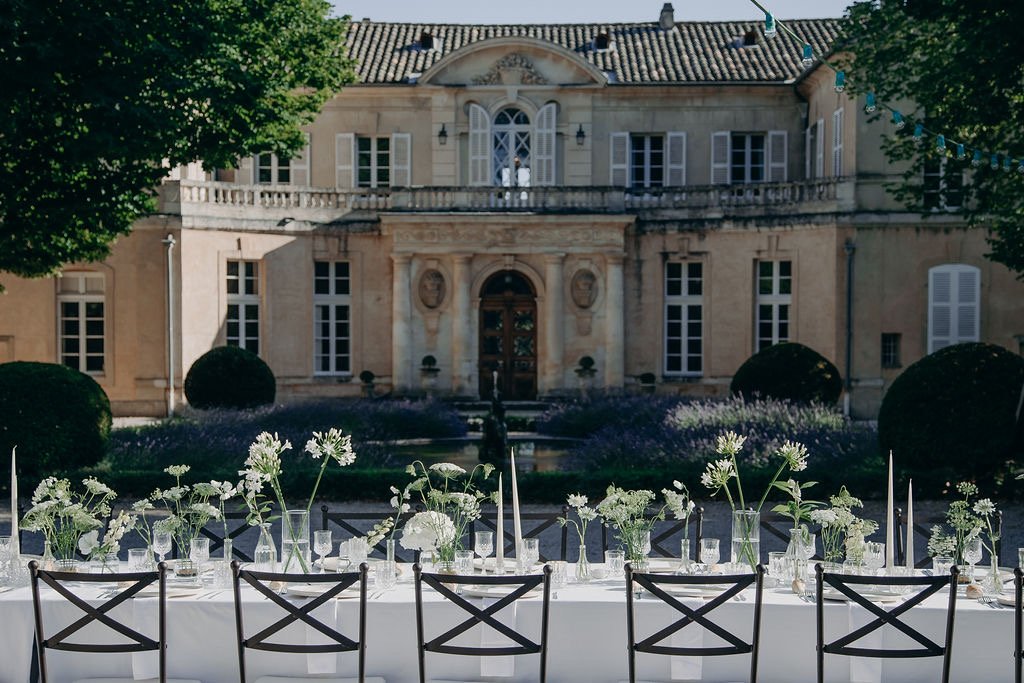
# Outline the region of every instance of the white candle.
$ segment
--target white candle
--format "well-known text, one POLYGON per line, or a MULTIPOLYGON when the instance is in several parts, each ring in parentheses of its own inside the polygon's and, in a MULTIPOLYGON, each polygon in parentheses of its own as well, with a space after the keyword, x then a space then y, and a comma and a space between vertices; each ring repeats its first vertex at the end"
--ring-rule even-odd
POLYGON ((893 463, 892 452, 890 451, 887 497, 886 538, 885 560, 887 569, 894 566, 894 497, 893 482, 893 463))
POLYGON ((504 530, 503 493, 503 486, 502 473, 499 472, 498 487, 497 514, 497 520, 495 538, 496 557, 495 568, 496 574, 504 574, 504 530))
POLYGON ((522 534, 519 503, 516 466, 514 456, 514 446, 510 450, 510 461, 512 481, 511 485, 512 491, 513 522, 514 528, 514 540, 516 551, 517 563, 521 558, 522 534))
POLYGON ((18 504, 18 488, 16 470, 16 446, 12 449, 11 462, 11 483, 10 487, 11 499, 11 547, 12 557, 17 558, 20 554, 20 546, 18 532, 19 523, 18 504))
POLYGON ((907 521, 906 544, 906 567, 911 569, 915 566, 914 547, 914 522, 913 505, 912 478, 908 486, 907 521))

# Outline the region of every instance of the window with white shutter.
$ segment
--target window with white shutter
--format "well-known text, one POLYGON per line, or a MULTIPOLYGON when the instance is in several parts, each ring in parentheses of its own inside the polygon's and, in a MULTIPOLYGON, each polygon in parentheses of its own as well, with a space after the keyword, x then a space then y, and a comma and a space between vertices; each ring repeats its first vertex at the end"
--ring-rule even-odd
POLYGON ((409 187, 411 183, 411 135, 407 133, 393 133, 391 137, 391 172, 390 185, 396 187, 409 187))
POLYGON ((823 119, 818 119, 816 123, 816 139, 815 162, 815 177, 820 178, 824 176, 824 151, 825 127, 823 119))
POLYGON ((840 108, 833 113, 832 159, 832 173, 834 177, 840 177, 844 175, 843 162, 843 132, 844 111, 840 108))
POLYGON ((335 135, 335 146, 336 188, 345 189, 355 187, 355 136, 351 133, 343 133, 335 135))
POLYGON ((469 103, 469 121, 470 125, 468 142, 469 146, 469 184, 475 186, 491 184, 491 155, 490 132, 490 118, 486 110, 478 104, 469 103))
POLYGON ((310 186, 310 180, 311 137, 309 133, 305 133, 306 145, 297 152, 296 155, 289 160, 290 180, 290 184, 301 186, 310 186))
POLYGON ((702 262, 668 262, 665 266, 665 290, 664 371, 665 376, 700 376, 703 369, 703 322, 704 318, 703 293, 704 275, 702 262))
POLYGON ((788 135, 787 131, 769 131, 768 136, 768 171, 767 178, 769 182, 786 182, 788 178, 788 135))
POLYGON ((980 341, 980 269, 964 264, 945 264, 929 269, 928 353, 955 344, 980 341))
POLYGON ((629 134, 625 132, 617 132, 610 135, 610 185, 617 187, 627 186, 629 182, 629 134))
POLYGON ((723 131, 712 133, 711 156, 711 184, 728 184, 730 181, 730 133, 723 131))
POLYGON ((541 107, 537 114, 534 139, 532 147, 533 165, 532 181, 534 185, 556 185, 556 125, 557 107, 556 103, 552 102, 541 107))
POLYGON ((667 186, 682 187, 686 185, 686 132, 668 132, 667 137, 667 186))

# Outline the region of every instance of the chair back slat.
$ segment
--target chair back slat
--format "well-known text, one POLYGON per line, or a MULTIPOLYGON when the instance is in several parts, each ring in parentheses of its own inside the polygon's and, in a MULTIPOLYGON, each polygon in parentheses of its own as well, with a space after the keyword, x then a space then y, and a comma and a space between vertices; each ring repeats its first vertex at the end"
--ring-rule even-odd
POLYGON ((630 683, 636 682, 636 658, 638 653, 669 656, 718 656, 751 654, 750 682, 756 683, 758 663, 764 568, 759 564, 754 573, 735 575, 671 575, 636 572, 627 563, 626 572, 627 633, 630 683), (709 618, 709 614, 753 585, 755 592, 751 637, 748 641, 709 618), (679 618, 662 628, 641 638, 637 636, 634 602, 634 591, 645 591, 681 614, 679 618), (683 629, 696 624, 725 642, 721 645, 689 647, 665 645, 664 641, 683 629), (674 586, 722 586, 721 591, 699 607, 691 608, 670 593, 674 586))
POLYGON ((816 617, 818 682, 824 681, 824 658, 825 654, 874 658, 906 658, 943 657, 942 683, 948 683, 949 678, 958 576, 958 568, 954 566, 948 576, 872 576, 839 574, 824 572, 822 564, 816 564, 816 617), (826 586, 837 591, 853 604, 860 606, 876 618, 863 625, 827 643, 824 638, 824 590, 826 586), (944 588, 949 588, 946 625, 942 644, 937 643, 899 618, 944 588), (915 642, 917 647, 874 648, 858 646, 854 643, 885 626, 893 627, 915 642), (866 586, 906 587, 910 591, 899 605, 887 610, 877 605, 857 590, 866 586))
POLYGON ((48 650, 88 653, 128 653, 158 651, 160 683, 166 681, 166 566, 160 562, 156 571, 103 574, 85 574, 44 570, 36 560, 29 563, 35 623, 36 645, 40 683, 47 683, 48 675, 46 656, 48 650), (158 588, 158 635, 155 639, 112 617, 109 613, 123 603, 135 597, 144 589, 155 583, 158 588), (41 595, 43 587, 49 588, 84 614, 57 632, 48 636, 43 622, 41 595), (67 640, 89 626, 99 623, 129 642, 85 643, 67 640), (78 595, 80 588, 73 590, 66 585, 70 582, 81 584, 117 584, 115 594, 96 605, 91 604, 78 595))
POLYGON ((363 562, 356 572, 317 574, 292 574, 243 570, 236 560, 232 565, 235 616, 240 678, 241 683, 246 683, 245 650, 258 650, 270 652, 301 654, 358 652, 358 680, 363 680, 365 673, 367 577, 368 565, 363 562), (359 597, 359 620, 358 633, 352 638, 316 619, 311 613, 354 585, 358 585, 359 597), (278 607, 282 616, 259 631, 247 635, 244 626, 244 604, 241 598, 242 585, 249 586, 278 607), (271 641, 291 625, 299 622, 323 635, 332 642, 313 644, 291 642, 271 641), (276 585, 289 583, 326 585, 322 593, 300 604, 291 603, 277 592, 276 585))
POLYGON ((420 683, 426 683, 425 654, 429 653, 463 656, 513 656, 535 654, 540 655, 540 671, 538 680, 542 683, 546 682, 546 665, 551 567, 546 565, 541 574, 520 575, 456 575, 425 573, 417 562, 413 567, 414 575, 417 625, 417 639, 420 683), (542 613, 539 639, 534 640, 498 620, 495 615, 537 589, 542 588, 542 613), (442 633, 427 639, 422 596, 425 585, 469 615, 464 620, 442 633), (477 625, 501 634, 512 641, 513 645, 487 646, 455 645, 451 642, 477 625), (497 586, 509 587, 509 592, 485 607, 476 606, 460 593, 460 588, 466 585, 497 586))

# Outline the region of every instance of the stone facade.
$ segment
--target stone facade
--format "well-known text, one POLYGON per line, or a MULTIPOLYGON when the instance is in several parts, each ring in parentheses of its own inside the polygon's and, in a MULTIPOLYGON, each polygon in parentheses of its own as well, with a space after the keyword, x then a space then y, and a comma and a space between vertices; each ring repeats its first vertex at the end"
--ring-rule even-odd
MULTIPOLYGON (((117 415, 162 415, 167 409, 168 348, 173 349, 175 401, 180 403, 183 377, 195 359, 214 346, 236 342, 256 349, 277 375, 280 399, 360 395, 359 372, 373 371, 378 391, 404 395, 433 393, 461 397, 488 396, 496 378, 506 398, 542 398, 579 392, 578 362, 587 355, 596 361, 592 387, 633 392, 641 374, 654 373, 660 392, 720 397, 739 364, 765 343, 798 340, 830 358, 851 381, 846 403, 854 416, 873 417, 887 386, 902 369, 942 343, 978 339, 1019 351, 1024 337, 1024 284, 985 257, 985 233, 966 230, 949 212, 923 218, 902 210, 882 189, 895 174, 878 147, 886 123, 869 123, 855 100, 835 92, 827 68, 804 69, 776 42, 741 47, 753 23, 549 27, 435 27, 431 40, 400 38, 411 29, 363 22, 353 27, 349 48, 360 61, 361 82, 335 97, 308 128, 310 146, 290 162, 265 155, 210 174, 195 165, 177 170, 160 188, 159 213, 141 220, 103 263, 68 264, 61 278, 23 280, 6 275, 0 305, 0 360, 64 361, 92 372, 108 393, 117 415), (936 297, 951 281, 963 300, 951 307, 936 297), (437 358, 437 371, 420 370, 425 356, 437 358), (942 315, 957 329, 942 337, 942 315)), ((834 20, 800 23, 819 42, 835 36, 834 20)))

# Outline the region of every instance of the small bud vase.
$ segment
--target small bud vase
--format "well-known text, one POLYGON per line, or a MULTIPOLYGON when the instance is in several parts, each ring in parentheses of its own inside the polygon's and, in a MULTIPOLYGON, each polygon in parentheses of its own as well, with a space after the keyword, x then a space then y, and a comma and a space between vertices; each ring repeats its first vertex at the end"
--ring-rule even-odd
POLYGON ((591 570, 589 561, 587 557, 587 550, 585 544, 580 544, 579 549, 579 557, 575 567, 575 574, 576 582, 584 584, 589 583, 591 578, 591 570))

